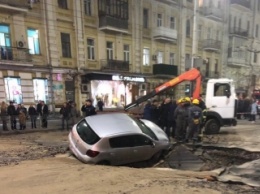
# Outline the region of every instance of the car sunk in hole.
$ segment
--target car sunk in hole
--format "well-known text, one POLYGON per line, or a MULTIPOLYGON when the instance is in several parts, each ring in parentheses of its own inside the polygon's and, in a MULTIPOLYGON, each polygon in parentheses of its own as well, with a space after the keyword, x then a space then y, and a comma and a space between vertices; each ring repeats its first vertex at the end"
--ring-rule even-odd
POLYGON ((123 113, 115 113, 113 114, 103 114, 86 117, 73 126, 73 128, 69 135, 69 147, 73 154, 81 161, 85 163, 99 164, 120 165, 133 163, 143 161, 158 159, 169 151, 171 145, 167 136, 162 129, 150 121, 142 119, 138 119, 123 113))

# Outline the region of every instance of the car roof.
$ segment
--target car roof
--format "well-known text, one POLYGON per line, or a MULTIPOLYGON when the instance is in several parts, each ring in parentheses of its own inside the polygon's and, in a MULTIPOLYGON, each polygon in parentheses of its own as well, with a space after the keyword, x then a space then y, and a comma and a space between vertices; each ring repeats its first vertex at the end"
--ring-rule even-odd
POLYGON ((112 136, 118 134, 125 134, 142 133, 141 129, 138 126, 130 116, 126 114, 122 113, 106 113, 104 114, 100 114, 92 116, 87 117, 85 118, 87 122, 99 137, 105 137, 112 136))

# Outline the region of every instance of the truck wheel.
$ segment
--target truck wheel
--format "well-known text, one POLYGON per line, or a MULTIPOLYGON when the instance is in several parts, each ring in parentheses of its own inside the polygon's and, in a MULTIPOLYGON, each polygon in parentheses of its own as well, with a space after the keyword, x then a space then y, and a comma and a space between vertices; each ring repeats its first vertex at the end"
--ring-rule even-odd
POLYGON ((214 119, 210 119, 206 122, 205 127, 205 133, 208 134, 215 134, 219 133, 220 129, 220 125, 218 121, 214 119))

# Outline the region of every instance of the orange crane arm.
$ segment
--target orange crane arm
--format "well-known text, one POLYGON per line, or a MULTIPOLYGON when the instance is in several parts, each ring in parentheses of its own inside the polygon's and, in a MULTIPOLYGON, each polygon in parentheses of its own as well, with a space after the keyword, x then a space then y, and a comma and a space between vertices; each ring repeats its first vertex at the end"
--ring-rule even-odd
POLYGON ((151 92, 146 95, 141 97, 134 102, 129 104, 125 106, 125 110, 128 110, 133 107, 153 97, 170 88, 175 86, 184 81, 196 81, 194 93, 193 91, 193 98, 199 98, 201 83, 201 76, 200 71, 195 68, 194 68, 190 70, 169 81, 168 81, 157 87, 151 92))

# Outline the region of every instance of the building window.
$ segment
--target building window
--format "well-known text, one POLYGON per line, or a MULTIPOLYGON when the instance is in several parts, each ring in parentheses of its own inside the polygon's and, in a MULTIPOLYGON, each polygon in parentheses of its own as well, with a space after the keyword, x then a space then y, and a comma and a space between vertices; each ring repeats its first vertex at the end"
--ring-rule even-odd
POLYGON ((215 62, 215 67, 214 71, 216 71, 213 73, 218 74, 218 59, 216 59, 215 62))
POLYGON ((249 35, 251 34, 250 31, 250 21, 247 21, 247 27, 249 35))
POLYGON ((194 1, 192 0, 188 0, 186 1, 192 3, 194 1))
POLYGON ((66 58, 71 58, 71 51, 70 34, 65 33, 61 33, 61 40, 62 52, 62 56, 66 58))
POLYGON ((260 0, 258 0, 258 5, 257 8, 258 6, 258 11, 260 11, 260 0))
POLYGON ((23 101, 22 97, 21 82, 20 78, 10 77, 6 77, 5 79, 4 77, 5 89, 6 93, 7 101, 13 101, 18 104, 22 103, 23 101))
POLYGON ((145 66, 149 66, 150 60, 150 52, 148 48, 144 48, 143 51, 143 65, 145 66))
POLYGON ((124 61, 128 61, 129 63, 130 59, 130 49, 129 45, 125 45, 123 46, 124 50, 123 52, 124 54, 124 61))
POLYGON ((84 9, 85 15, 91 16, 92 14, 91 4, 91 0, 84 0, 84 9))
POLYGON ((106 15, 118 18, 118 19, 127 20, 128 20, 129 13, 128 8, 128 0, 98 0, 98 9, 100 15, 106 15))
POLYGON ((169 63, 170 65, 174 65, 175 63, 174 57, 175 57, 174 53, 170 53, 169 59, 169 63))
POLYGON ((218 9, 221 9, 221 2, 219 0, 217 5, 218 9))
POLYGON ((255 31, 255 37, 258 38, 258 29, 259 27, 257 23, 255 31))
POLYGON ((185 69, 186 71, 190 69, 191 67, 191 59, 190 54, 185 54, 185 69))
POLYGON ((255 64, 256 62, 257 64, 257 53, 255 51, 254 56, 253 60, 255 64))
POLYGON ((113 42, 109 42, 109 40, 106 44, 107 50, 107 58, 108 60, 112 60, 113 58, 113 42))
POLYGON ((175 29, 175 18, 174 17, 170 17, 170 27, 171 29, 175 29))
POLYGON ((40 99, 41 100, 45 102, 47 101, 48 93, 48 84, 47 79, 33 79, 34 91, 34 99, 37 103, 40 99))
POLYGON ((238 27, 240 31, 241 28, 241 24, 242 22, 240 17, 239 20, 238 27))
POLYGON ((186 23, 186 37, 190 37, 190 20, 187 20, 186 23))
POLYGON ((234 28, 236 28, 236 19, 237 19, 235 15, 234 20, 234 28))
POLYGON ((232 23, 231 24, 232 20, 232 16, 230 14, 229 17, 229 31, 231 31, 231 27, 232 23))
POLYGON ((157 14, 157 27, 158 27, 162 26, 162 14, 157 14))
POLYGON ((58 7, 64 9, 68 9, 67 0, 58 0, 58 7))
POLYGON ((211 28, 208 28, 207 35, 207 39, 210 39, 211 37, 211 28))
POLYGON ((8 25, 6 25, 0 24, 0 46, 1 50, 0 59, 5 60, 12 60, 13 58, 11 46, 10 31, 10 29, 8 25))
POLYGON ((159 64, 163 63, 163 52, 161 51, 159 51, 157 55, 157 63, 159 64))
POLYGON ((217 30, 216 33, 216 40, 219 40, 219 30, 217 30))
POLYGON ((95 59, 95 55, 94 40, 92 39, 87 39, 87 47, 88 59, 90 60, 94 60, 95 59))
POLYGON ((28 40, 28 44, 29 52, 30 54, 39 55, 40 53, 39 37, 39 35, 38 30, 34 29, 28 29, 27 32, 28 40))
POLYGON ((202 38, 202 25, 198 25, 198 40, 201 40, 202 38))
POLYGON ((209 7, 212 8, 213 7, 213 3, 212 0, 210 0, 209 3, 209 7))
POLYGON ((143 26, 144 28, 148 28, 149 26, 149 13, 148 9, 143 9, 143 26))

